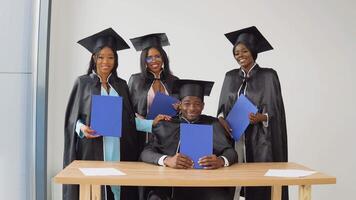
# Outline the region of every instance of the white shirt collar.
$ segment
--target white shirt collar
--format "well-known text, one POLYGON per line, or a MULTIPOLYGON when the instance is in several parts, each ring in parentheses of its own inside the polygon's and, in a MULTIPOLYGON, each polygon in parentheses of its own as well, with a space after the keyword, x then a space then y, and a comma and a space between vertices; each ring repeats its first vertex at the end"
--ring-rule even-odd
MULTIPOLYGON (((92 73, 99 77, 100 82, 102 83, 102 79, 99 74, 97 74, 93 69, 92 73)), ((107 80, 107 84, 109 81, 110 76, 111 78, 112 73, 110 73, 109 76, 108 75, 106 82, 107 80)))
MULTIPOLYGON (((256 62, 255 62, 248 72, 247 75, 248 78, 249 76, 249 75, 252 70, 257 64, 256 62)), ((246 76, 246 72, 242 69, 241 69, 244 75, 245 78, 246 76)), ((241 66, 241 68, 242 68, 242 67, 241 66)))

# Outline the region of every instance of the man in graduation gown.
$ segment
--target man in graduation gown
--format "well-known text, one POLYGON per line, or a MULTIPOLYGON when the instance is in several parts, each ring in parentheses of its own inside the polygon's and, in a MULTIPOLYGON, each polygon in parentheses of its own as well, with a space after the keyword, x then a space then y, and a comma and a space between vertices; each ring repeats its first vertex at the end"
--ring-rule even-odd
MULTIPOLYGON (((67 106, 65 117, 64 144, 64 151, 63 166, 65 167, 75 160, 104 160, 104 142, 103 137, 88 138, 84 137, 79 137, 76 131, 76 125, 79 121, 83 124, 90 126, 91 104, 92 95, 100 95, 102 88, 101 79, 95 71, 95 64, 91 63, 89 67, 88 74, 78 77, 71 92, 67 106)), ((119 140, 120 161, 137 161, 139 156, 137 135, 135 123, 135 117, 129 95, 128 87, 125 81, 117 76, 116 72, 117 66, 117 55, 115 51, 130 48, 125 42, 116 32, 110 28, 88 37, 78 42, 92 53, 92 58, 102 47, 110 47, 116 55, 116 65, 108 78, 107 82, 111 89, 116 91, 118 95, 122 97, 123 101, 122 116, 122 134, 119 140)), ((79 187, 75 185, 63 185, 63 199, 68 200, 76 200, 79 196, 79 187)), ((121 187, 121 199, 138 199, 137 187, 121 187)), ((108 185, 105 191, 103 185, 101 194, 103 200, 108 199, 114 199, 108 185)))
MULTIPOLYGON (((273 48, 255 26, 224 34, 234 46, 233 50, 234 56, 241 67, 227 72, 223 84, 220 96, 218 111, 219 119, 223 125, 227 123, 225 120, 239 96, 243 94, 259 109, 258 114, 250 114, 250 124, 246 130, 244 136, 236 143, 235 147, 240 153, 239 158, 246 156, 243 162, 288 162, 287 145, 287 135, 285 113, 280 84, 276 71, 270 68, 262 68, 256 62, 257 54, 261 52, 273 49, 273 48)), ((242 192, 244 193, 246 200, 263 200, 270 199, 270 187, 247 187, 242 192)), ((288 199, 288 188, 284 187, 282 196, 284 200, 288 199)), ((229 132, 229 127, 225 127, 229 132)))
MULTIPOLYGON (((141 155, 141 159, 145 162, 173 168, 182 169, 192 168, 193 162, 189 157, 179 153, 180 137, 180 123, 201 124, 208 124, 213 126, 213 155, 208 155, 200 159, 199 164, 206 169, 214 169, 229 166, 237 162, 237 154, 233 148, 231 138, 226 137, 225 131, 216 118, 201 114, 204 107, 204 97, 210 94, 214 82, 189 80, 176 80, 173 86, 173 93, 178 95, 181 101, 180 106, 181 114, 175 117, 170 121, 164 121, 159 123, 153 130, 153 138, 145 148, 141 155)), ((234 193, 234 188, 224 187, 177 187, 173 188, 160 188, 152 189, 149 195, 149 199, 167 199, 171 198, 177 200, 183 199, 222 200, 232 200, 234 193)))

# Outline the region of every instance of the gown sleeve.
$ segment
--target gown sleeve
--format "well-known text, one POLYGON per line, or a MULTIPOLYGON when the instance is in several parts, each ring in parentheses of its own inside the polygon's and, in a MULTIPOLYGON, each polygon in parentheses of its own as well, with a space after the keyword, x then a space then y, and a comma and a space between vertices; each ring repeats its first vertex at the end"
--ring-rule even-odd
POLYGON ((153 128, 152 135, 152 139, 150 139, 148 144, 145 147, 141 154, 141 160, 145 162, 154 164, 158 164, 159 159, 164 155, 173 156, 176 154, 179 141, 179 123, 175 123, 162 121, 162 122, 157 123, 159 124, 153 128))
POLYGON ((230 99, 231 97, 230 93, 234 91, 231 91, 233 83, 234 85, 235 83, 233 79, 235 79, 234 78, 231 71, 226 73, 220 95, 219 100, 217 115, 222 116, 223 116, 225 119, 228 114, 229 110, 225 110, 230 106, 227 104, 232 104, 237 99, 230 99))
POLYGON ((270 89, 272 90, 268 106, 266 110, 268 114, 269 121, 268 128, 270 128, 272 143, 273 160, 276 162, 288 162, 287 143, 287 132, 284 105, 281 92, 281 88, 277 72, 273 70, 272 81, 271 79, 272 84, 270 89))
POLYGON ((233 142, 232 140, 226 137, 225 130, 220 124, 217 120, 213 124, 214 133, 213 138, 214 136, 214 154, 216 154, 218 156, 224 156, 228 161, 229 165, 231 165, 237 162, 238 158, 236 151, 234 149, 232 144, 233 142))
POLYGON ((65 115, 64 134, 64 150, 63 163, 63 167, 65 167, 70 164, 73 160, 76 160, 76 146, 78 137, 75 131, 75 127, 78 119, 79 111, 79 103, 80 99, 79 88, 79 77, 76 81, 70 94, 69 100, 67 106, 65 115))

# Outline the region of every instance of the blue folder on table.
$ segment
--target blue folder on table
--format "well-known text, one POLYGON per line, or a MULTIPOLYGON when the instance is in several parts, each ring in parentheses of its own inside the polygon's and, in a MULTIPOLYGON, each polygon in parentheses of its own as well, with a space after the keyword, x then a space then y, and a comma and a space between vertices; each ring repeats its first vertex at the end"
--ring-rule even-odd
POLYGON ((164 94, 159 92, 157 92, 154 98, 148 114, 147 115, 147 119, 154 119, 157 115, 162 114, 168 115, 171 116, 175 116, 177 111, 176 111, 172 105, 173 104, 178 102, 178 99, 175 98, 164 94))
POLYGON ((202 168, 198 163, 199 158, 213 154, 213 129, 212 125, 185 124, 183 123, 181 124, 180 125, 180 153, 181 153, 189 157, 193 160, 194 164, 194 168, 202 168))
POLYGON ((97 135, 108 136, 121 137, 122 121, 122 97, 118 96, 108 96, 92 95, 91 116, 91 129, 95 130, 97 135))
POLYGON ((241 94, 237 101, 235 103, 233 107, 228 115, 226 119, 231 127, 234 140, 238 141, 243 133, 244 133, 250 122, 249 118, 249 114, 251 113, 255 113, 259 110, 257 108, 245 95, 241 94))

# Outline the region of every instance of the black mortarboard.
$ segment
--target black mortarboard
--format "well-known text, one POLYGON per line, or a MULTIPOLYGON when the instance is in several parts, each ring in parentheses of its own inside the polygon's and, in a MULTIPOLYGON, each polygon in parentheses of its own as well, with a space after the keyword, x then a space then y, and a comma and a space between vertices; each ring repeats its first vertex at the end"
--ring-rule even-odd
POLYGON ((174 81, 172 90, 172 94, 178 96, 180 100, 187 96, 193 96, 200 97, 204 102, 204 96, 209 96, 214 83, 215 82, 210 81, 192 80, 184 79, 186 80, 178 80, 174 81))
POLYGON ((96 53, 99 49, 105 46, 107 46, 111 48, 116 51, 130 48, 128 44, 124 41, 122 37, 117 34, 112 28, 109 28, 102 31, 78 41, 78 43, 84 47, 89 51, 92 53, 96 53))
POLYGON ((224 34, 227 38, 234 46, 240 42, 244 44, 248 49, 254 53, 260 53, 265 51, 272 50, 273 48, 265 38, 259 31, 255 26, 254 26, 242 29, 232 32, 224 34))
POLYGON ((166 46, 170 45, 166 34, 164 33, 153 33, 155 34, 150 34, 134 38, 130 39, 133 45, 137 51, 141 51, 147 48, 157 46, 159 47, 166 46))

